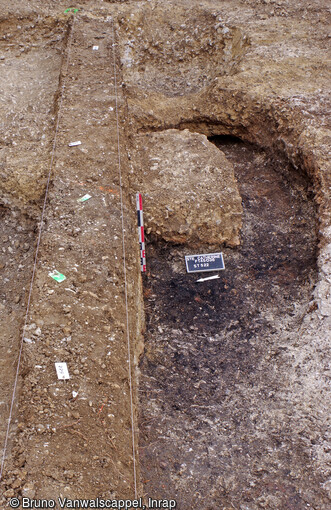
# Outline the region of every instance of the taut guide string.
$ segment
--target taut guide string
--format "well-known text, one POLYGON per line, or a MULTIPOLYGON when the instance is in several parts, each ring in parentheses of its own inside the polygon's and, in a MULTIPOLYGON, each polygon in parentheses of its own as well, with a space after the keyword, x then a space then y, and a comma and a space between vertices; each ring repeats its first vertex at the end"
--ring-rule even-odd
MULTIPOLYGON (((0 470, 0 481, 1 481, 3 473, 7 450, 11 423, 17 388, 18 378, 24 341, 24 337, 27 324, 30 307, 33 286, 36 270, 41 239, 44 223, 44 219, 47 202, 50 180, 53 167, 55 153, 63 100, 63 94, 66 86, 74 28, 76 17, 74 15, 68 46, 67 58, 65 74, 62 87, 57 120, 46 187, 41 217, 31 280, 29 290, 28 299, 24 323, 21 339, 17 366, 14 383, 7 427, 0 470)), ((123 267, 124 272, 126 315, 128 358, 131 417, 134 482, 135 499, 137 496, 137 483, 136 466, 134 420, 133 402, 131 352, 129 325, 128 298, 126 270, 126 261, 125 240, 124 217, 121 164, 121 159, 119 129, 117 84, 116 65, 115 36, 113 21, 112 19, 112 27, 114 78, 115 102, 118 155, 118 163, 120 186, 121 219, 122 227, 123 267)))
POLYGON ((3 473, 7 449, 14 404, 16 393, 23 346, 25 332, 27 324, 33 286, 35 275, 42 232, 44 224, 44 218, 50 182, 50 179, 53 167, 54 157, 56 148, 57 138, 62 107, 63 95, 65 89, 67 78, 70 59, 70 55, 75 22, 76 17, 74 15, 69 39, 65 74, 61 90, 61 96, 59 106, 54 138, 48 175, 40 223, 32 274, 29 290, 27 305, 23 329, 20 345, 19 353, 16 372, 13 389, 8 421, 4 444, 3 453, 0 470, 0 481, 1 481, 3 473))
POLYGON ((123 199, 121 164, 120 137, 119 128, 118 103, 117 82, 116 64, 115 35, 113 19, 111 20, 112 26, 112 41, 113 55, 114 77, 115 106, 116 118, 117 139, 118 159, 119 182, 120 192, 121 215, 122 229, 123 268, 124 273, 125 293, 126 317, 127 343, 128 353, 129 386, 130 390, 131 421, 132 435, 133 470, 134 478, 134 484, 135 498, 137 498, 137 483, 136 466, 135 443, 135 429, 133 405, 132 375, 131 368, 131 350, 129 326, 128 299, 126 268, 125 234, 124 222, 123 199))

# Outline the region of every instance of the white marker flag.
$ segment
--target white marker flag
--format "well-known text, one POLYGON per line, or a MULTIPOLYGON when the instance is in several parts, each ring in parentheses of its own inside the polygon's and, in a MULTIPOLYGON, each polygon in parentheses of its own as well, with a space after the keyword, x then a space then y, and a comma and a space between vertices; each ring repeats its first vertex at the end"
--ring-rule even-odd
POLYGON ((68 373, 67 363, 63 362, 57 362, 59 363, 55 363, 55 366, 58 378, 59 379, 63 380, 70 379, 69 372, 68 373))

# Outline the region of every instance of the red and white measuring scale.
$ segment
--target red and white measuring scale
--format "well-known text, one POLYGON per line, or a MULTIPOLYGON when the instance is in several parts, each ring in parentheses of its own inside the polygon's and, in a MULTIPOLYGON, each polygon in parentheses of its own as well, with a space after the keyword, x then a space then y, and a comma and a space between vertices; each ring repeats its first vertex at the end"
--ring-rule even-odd
POLYGON ((140 193, 137 193, 136 196, 137 215, 138 221, 138 226, 139 240, 140 248, 141 266, 141 270, 142 272, 146 272, 146 257, 145 250, 144 231, 143 214, 142 197, 140 193))

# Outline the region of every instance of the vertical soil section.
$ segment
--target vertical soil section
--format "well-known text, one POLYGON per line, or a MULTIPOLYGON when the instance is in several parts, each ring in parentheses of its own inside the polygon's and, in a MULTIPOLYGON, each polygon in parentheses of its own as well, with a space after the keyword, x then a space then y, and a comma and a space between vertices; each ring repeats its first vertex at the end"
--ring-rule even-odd
MULTIPOLYGON (((300 434, 308 420, 297 401, 296 387, 300 384, 300 374, 296 373, 289 349, 309 305, 316 276, 316 255, 315 212, 308 180, 285 162, 236 139, 219 137, 212 140, 233 163, 244 207, 242 245, 239 249, 223 249, 226 268, 218 280, 196 283, 200 274, 186 274, 183 255, 193 253, 189 246, 179 247, 150 239, 147 246, 148 272, 144 282, 147 319, 145 352, 141 362, 140 454, 145 492, 152 497, 170 497, 178 499, 178 510, 228 508, 252 509, 257 508, 288 509, 319 508, 318 476, 314 475, 306 445, 300 434)), ((221 248, 201 246, 200 253, 212 252, 221 248)))

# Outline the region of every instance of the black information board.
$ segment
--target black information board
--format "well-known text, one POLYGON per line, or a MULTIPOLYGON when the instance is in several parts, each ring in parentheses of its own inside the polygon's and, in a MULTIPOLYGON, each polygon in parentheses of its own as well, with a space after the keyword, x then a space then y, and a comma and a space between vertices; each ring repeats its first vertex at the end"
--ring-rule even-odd
POLYGON ((194 272, 213 271, 224 270, 225 268, 223 257, 223 253, 213 253, 209 254, 205 254, 193 255, 185 256, 186 268, 188 273, 194 272))

